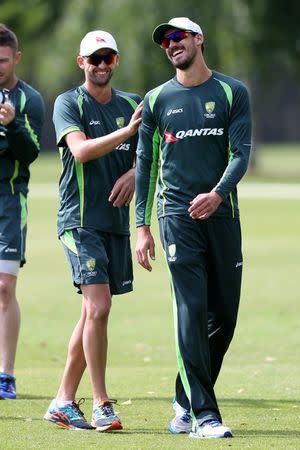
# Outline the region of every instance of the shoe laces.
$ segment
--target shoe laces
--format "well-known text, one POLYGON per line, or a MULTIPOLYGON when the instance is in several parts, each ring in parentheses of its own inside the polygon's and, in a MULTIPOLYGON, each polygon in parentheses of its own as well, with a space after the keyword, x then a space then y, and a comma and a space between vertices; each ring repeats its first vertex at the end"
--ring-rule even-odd
POLYGON ((68 405, 67 410, 68 408, 68 414, 69 418, 74 420, 79 419, 84 419, 84 413, 81 411, 80 406, 81 405, 86 401, 84 400, 86 399, 82 398, 77 403, 74 401, 73 400, 72 404, 68 405))
POLYGON ((15 389, 15 381, 13 377, 3 376, 1 376, 0 379, 0 389, 9 392, 13 392, 15 389))
POLYGON ((181 418, 179 419, 185 422, 188 423, 191 421, 191 415, 189 410, 182 407, 177 402, 175 398, 174 398, 172 402, 173 406, 174 411, 175 409, 176 415, 177 416, 181 418))
POLYGON ((203 426, 206 426, 207 425, 212 427, 213 428, 223 425, 216 419, 211 419, 213 420, 209 420, 203 423, 203 426))
POLYGON ((191 418, 191 416, 188 410, 185 410, 181 417, 181 420, 187 423, 190 422, 191 418))
POLYGON ((117 403, 117 400, 109 399, 111 400, 104 401, 102 404, 100 401, 94 411, 94 413, 97 419, 98 418, 103 417, 103 416, 108 418, 113 416, 115 415, 112 404, 115 403, 117 403))

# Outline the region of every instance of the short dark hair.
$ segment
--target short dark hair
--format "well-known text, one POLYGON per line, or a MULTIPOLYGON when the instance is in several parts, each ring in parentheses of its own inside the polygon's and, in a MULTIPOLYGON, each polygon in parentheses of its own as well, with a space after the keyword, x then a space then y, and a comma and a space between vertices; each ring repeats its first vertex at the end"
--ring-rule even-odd
POLYGON ((5 24, 0 23, 0 46, 6 46, 12 48, 13 52, 17 52, 18 48, 18 41, 17 37, 13 31, 9 29, 5 24))

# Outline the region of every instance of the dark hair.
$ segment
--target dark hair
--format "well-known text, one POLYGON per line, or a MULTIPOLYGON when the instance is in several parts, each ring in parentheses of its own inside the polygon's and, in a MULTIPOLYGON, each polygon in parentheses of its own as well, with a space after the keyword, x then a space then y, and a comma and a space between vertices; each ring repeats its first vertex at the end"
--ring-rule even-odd
POLYGON ((4 24, 0 23, 0 46, 5 46, 9 47, 15 52, 17 52, 18 48, 18 40, 14 32, 7 28, 4 24))

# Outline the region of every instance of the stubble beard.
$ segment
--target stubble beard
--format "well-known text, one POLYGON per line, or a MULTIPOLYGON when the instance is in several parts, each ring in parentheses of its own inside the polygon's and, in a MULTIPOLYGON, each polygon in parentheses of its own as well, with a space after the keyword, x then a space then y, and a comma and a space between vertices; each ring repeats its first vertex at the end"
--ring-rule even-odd
POLYGON ((110 82, 111 79, 113 75, 113 72, 110 72, 107 77, 107 78, 102 80, 100 79, 96 76, 92 74, 89 77, 90 81, 96 86, 100 87, 101 86, 107 86, 110 82))
POLYGON ((13 79, 14 79, 12 75, 10 73, 9 75, 3 74, 1 78, 0 76, 0 87, 1 89, 5 89, 6 87, 12 83, 13 83, 13 79))
POLYGON ((189 68, 190 68, 194 61, 196 56, 196 52, 194 52, 190 55, 187 55, 185 59, 186 60, 181 61, 177 63, 172 60, 172 57, 168 56, 172 64, 176 69, 183 70, 183 71, 188 69, 189 68))
POLYGON ((181 63, 175 64, 173 64, 176 69, 183 70, 183 71, 188 69, 192 64, 194 60, 194 58, 192 59, 190 59, 181 63))

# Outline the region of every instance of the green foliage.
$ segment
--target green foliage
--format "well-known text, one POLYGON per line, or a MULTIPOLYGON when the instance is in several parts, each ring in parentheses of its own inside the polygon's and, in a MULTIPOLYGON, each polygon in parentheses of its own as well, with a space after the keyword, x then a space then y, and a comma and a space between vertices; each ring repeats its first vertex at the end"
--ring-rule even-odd
POLYGON ((283 4, 281 0, 246 0, 251 14, 250 18, 252 30, 251 37, 249 44, 253 57, 253 61, 257 61, 257 77, 261 76, 276 79, 276 74, 283 71, 300 74, 300 32, 299 28, 300 12, 300 3, 296 0, 289 0, 283 4))
MULTIPOLYGON (((287 1, 283 8, 280 0, 217 0, 201 3, 194 0, 179 1, 155 0, 151 1, 129 0, 92 0, 88 2, 84 0, 52 0, 50 4, 44 0, 25 0, 21 2, 1 1, 1 20, 17 32, 24 57, 19 68, 20 75, 40 88, 46 98, 51 99, 58 93, 79 83, 83 76, 75 61, 81 38, 91 29, 105 29, 115 35, 121 52, 121 65, 116 77, 116 84, 123 89, 137 92, 143 95, 146 91, 172 77, 174 72, 161 49, 151 41, 151 35, 155 26, 176 16, 189 16, 203 27, 206 41, 206 58, 209 64, 221 71, 232 73, 244 79, 250 79, 263 73, 270 75, 270 67, 283 66, 290 71, 299 67, 299 14, 300 10, 299 3, 295 0, 287 1)), ((276 75, 276 70, 272 70, 272 74, 276 75)))

